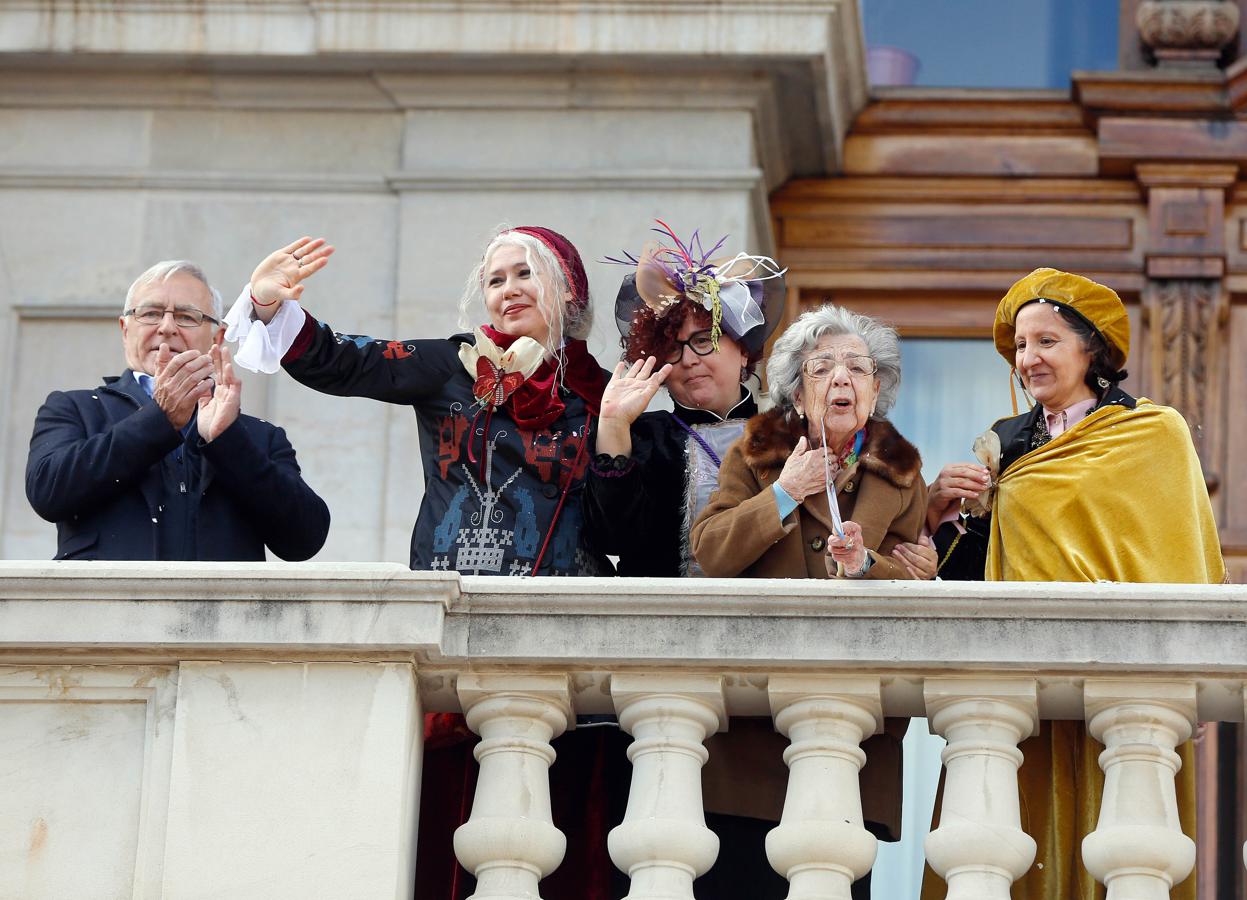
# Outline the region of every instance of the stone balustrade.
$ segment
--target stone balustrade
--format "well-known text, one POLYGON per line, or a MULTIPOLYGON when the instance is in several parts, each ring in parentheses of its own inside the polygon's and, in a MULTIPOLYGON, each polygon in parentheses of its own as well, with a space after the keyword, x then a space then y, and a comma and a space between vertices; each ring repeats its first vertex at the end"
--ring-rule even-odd
POLYGON ((714 862, 719 842, 705 826, 699 773, 708 756, 705 740, 741 716, 769 716, 788 741, 789 784, 781 822, 767 838, 766 857, 790 881, 790 900, 848 900, 850 883, 873 865, 876 843, 864 827, 856 776, 865 756, 858 745, 890 716, 924 716, 947 742, 940 826, 925 840, 929 862, 948 881, 950 898, 1008 898, 1010 884, 1032 864, 1036 842, 1022 830, 1017 801, 1018 744, 1044 719, 1081 719, 1104 745, 1105 792, 1098 827, 1083 845, 1083 863, 1113 899, 1165 897, 1194 867, 1196 846, 1179 828, 1174 787, 1178 745, 1199 721, 1242 721, 1247 670, 1247 587, 688 580, 492 579, 417 572, 386 564, 163 565, 8 562, 0 570, 0 896, 409 897, 426 711, 460 711, 482 739, 475 748, 480 770, 470 818, 454 836, 455 855, 477 878, 477 900, 537 898, 541 879, 561 863, 567 842, 551 821, 551 741, 584 714, 614 714, 630 736, 632 775, 628 811, 608 836, 610 858, 631 878, 630 900, 691 897, 693 880, 714 862))

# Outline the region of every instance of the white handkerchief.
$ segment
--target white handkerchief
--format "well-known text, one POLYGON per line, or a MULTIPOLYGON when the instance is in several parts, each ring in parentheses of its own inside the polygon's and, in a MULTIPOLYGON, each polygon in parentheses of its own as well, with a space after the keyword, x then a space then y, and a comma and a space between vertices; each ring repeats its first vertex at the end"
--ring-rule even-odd
POLYGON ((233 362, 248 370, 270 374, 278 372, 283 357, 293 344, 303 327, 306 318, 298 302, 293 300, 283 301, 275 316, 267 325, 252 318, 251 285, 247 284, 224 319, 227 326, 225 340, 238 343, 233 362))

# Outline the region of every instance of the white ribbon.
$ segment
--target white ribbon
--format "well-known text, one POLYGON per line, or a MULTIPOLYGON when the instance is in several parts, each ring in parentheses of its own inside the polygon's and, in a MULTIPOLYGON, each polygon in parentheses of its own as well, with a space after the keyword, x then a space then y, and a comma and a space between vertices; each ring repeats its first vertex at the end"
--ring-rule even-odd
POLYGON ((741 252, 730 260, 715 267, 716 278, 720 283, 719 297, 728 332, 741 336, 765 322, 764 312, 749 290, 748 282, 769 280, 782 277, 788 270, 779 268, 775 261, 763 256, 756 256, 741 252), (750 262, 749 269, 723 277, 716 273, 729 272, 741 262, 750 262))

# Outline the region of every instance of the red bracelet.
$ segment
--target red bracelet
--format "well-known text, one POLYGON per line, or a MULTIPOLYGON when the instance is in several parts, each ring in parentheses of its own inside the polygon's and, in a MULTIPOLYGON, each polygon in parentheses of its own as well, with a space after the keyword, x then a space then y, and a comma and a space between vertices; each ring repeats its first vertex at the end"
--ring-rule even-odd
POLYGON ((274 301, 267 303, 262 303, 255 298, 253 293, 251 293, 250 296, 251 301, 257 306, 262 307, 270 307, 274 305, 280 301, 274 301))

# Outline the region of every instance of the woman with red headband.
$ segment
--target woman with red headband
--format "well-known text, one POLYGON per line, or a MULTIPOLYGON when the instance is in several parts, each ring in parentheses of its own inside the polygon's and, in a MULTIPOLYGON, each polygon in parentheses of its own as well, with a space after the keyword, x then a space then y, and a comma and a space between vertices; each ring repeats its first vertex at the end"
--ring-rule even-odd
POLYGON ((587 279, 579 253, 565 237, 547 228, 524 226, 502 231, 490 241, 469 281, 463 302, 465 318, 476 301, 483 301, 486 324, 449 338, 394 341, 339 334, 298 307, 306 279, 324 266, 334 250, 322 239, 303 238, 271 254, 254 270, 249 288, 227 316, 231 338, 240 341, 236 362, 253 370, 273 372, 279 365, 304 385, 337 396, 360 396, 413 407, 417 417, 425 488, 411 542, 410 567, 492 575, 594 575, 612 572, 604 556, 582 542, 579 498, 605 377, 583 341, 591 322, 587 279))
MULTIPOLYGON (((394 341, 340 334, 299 307, 307 278, 325 266, 334 249, 322 239, 303 238, 271 254, 255 269, 250 284, 227 317, 229 339, 240 342, 235 361, 249 369, 271 373, 282 367, 304 385, 337 396, 360 396, 414 407, 417 418, 425 488, 411 542, 410 567, 492 575, 594 575, 614 572, 608 560, 582 539, 580 496, 606 377, 583 342, 591 323, 587 278, 579 253, 565 237, 547 228, 525 226, 502 231, 490 240, 468 281, 461 307, 465 321, 483 303, 486 324, 449 338, 394 341)), ((458 900, 472 890, 473 879, 456 864, 450 835, 466 819, 476 773, 470 733, 460 715, 426 716, 417 899, 458 900)), ((579 794, 559 781, 577 775, 597 756, 597 745, 570 732, 556 742, 562 765, 553 773, 557 818, 572 818, 579 794)), ((578 833, 569 835, 569 856, 585 855, 578 833)), ((584 873, 565 865, 564 879, 584 873)))

